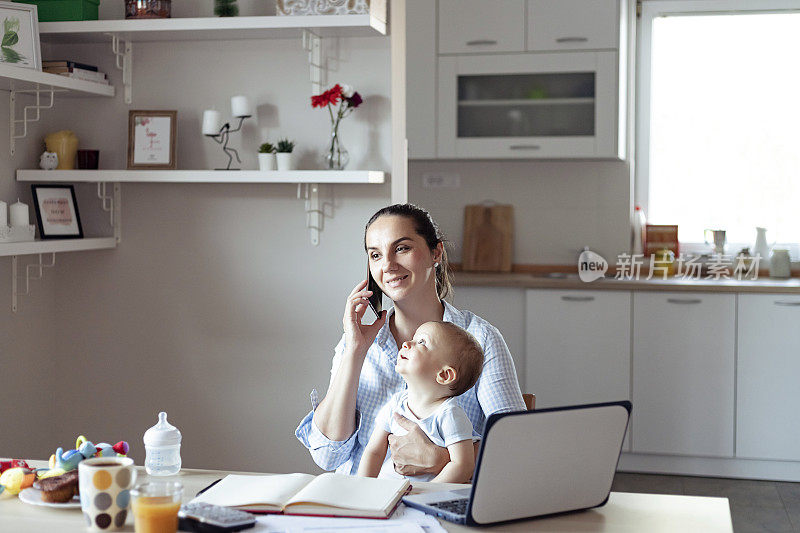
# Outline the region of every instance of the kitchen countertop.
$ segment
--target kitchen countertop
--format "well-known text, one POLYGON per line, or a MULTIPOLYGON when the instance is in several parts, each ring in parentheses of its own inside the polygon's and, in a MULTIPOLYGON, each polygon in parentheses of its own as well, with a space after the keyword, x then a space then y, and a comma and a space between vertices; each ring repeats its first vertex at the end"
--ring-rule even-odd
POLYGON ((456 286, 473 286, 527 288, 589 290, 632 290, 694 292, 757 293, 783 293, 800 294, 800 279, 792 278, 785 280, 762 278, 755 280, 715 279, 654 278, 650 280, 642 279, 616 279, 612 277, 602 278, 592 282, 582 282, 576 274, 548 274, 519 272, 505 273, 483 273, 456 271, 454 274, 456 286))

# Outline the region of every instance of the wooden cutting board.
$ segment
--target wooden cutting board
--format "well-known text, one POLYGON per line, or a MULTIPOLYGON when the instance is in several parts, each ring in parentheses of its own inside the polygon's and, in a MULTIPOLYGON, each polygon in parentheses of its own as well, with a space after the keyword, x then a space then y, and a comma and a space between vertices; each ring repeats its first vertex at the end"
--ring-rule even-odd
POLYGON ((482 204, 465 206, 464 219, 464 236, 462 260, 462 267, 464 271, 502 272, 511 272, 512 263, 513 223, 513 205, 482 204))

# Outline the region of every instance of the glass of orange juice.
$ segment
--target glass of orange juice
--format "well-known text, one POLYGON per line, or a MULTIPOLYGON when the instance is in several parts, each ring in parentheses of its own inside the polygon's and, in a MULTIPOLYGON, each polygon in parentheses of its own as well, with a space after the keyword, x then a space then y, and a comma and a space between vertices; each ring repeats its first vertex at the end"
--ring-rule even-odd
POLYGON ((151 481, 136 486, 131 492, 131 499, 134 518, 135 533, 176 533, 178 525, 178 512, 181 505, 183 494, 183 486, 180 482, 157 481, 151 481))

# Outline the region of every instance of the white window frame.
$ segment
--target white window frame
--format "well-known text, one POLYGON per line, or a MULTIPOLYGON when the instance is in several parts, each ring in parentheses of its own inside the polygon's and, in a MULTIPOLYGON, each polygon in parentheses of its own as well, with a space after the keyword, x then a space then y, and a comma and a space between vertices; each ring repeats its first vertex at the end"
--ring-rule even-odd
MULTIPOLYGON (((635 168, 634 193, 634 202, 649 213, 649 167, 650 111, 652 68, 652 34, 653 20, 659 17, 673 15, 689 15, 783 13, 800 12, 800 0, 644 0, 642 4, 640 23, 639 21, 636 87, 636 150, 637 158, 635 168)), ((694 252, 707 251, 708 246, 704 244, 681 242, 681 251, 694 252)))

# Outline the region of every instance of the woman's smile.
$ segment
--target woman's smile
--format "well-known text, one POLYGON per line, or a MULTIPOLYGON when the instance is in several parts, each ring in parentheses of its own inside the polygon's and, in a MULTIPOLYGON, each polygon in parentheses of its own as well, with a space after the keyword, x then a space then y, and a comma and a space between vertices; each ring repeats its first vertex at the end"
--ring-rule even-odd
POLYGON ((391 288, 396 288, 402 284, 409 276, 408 274, 401 276, 396 276, 388 279, 384 279, 384 283, 391 288))

